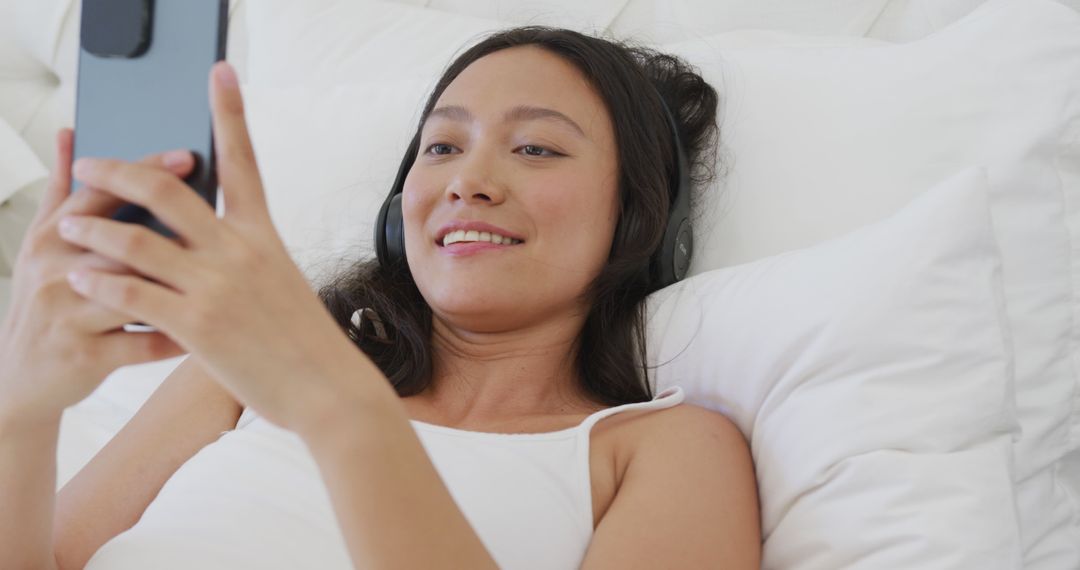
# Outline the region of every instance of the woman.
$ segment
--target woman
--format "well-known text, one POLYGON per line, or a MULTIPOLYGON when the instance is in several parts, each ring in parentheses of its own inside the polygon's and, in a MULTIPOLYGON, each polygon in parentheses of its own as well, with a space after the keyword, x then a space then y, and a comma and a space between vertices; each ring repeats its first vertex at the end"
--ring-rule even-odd
MULTIPOLYGON (((192 163, 187 152, 160 154, 139 163, 80 159, 72 173, 86 188, 68 197, 71 132, 60 133, 58 169, 18 258, 12 309, 0 334, 0 550, 7 566, 79 568, 108 540, 134 524, 174 470, 224 430, 234 428, 243 405, 303 438, 320 469, 355 568, 480 568, 576 565, 586 568, 751 568, 759 564, 760 536, 753 469, 746 443, 732 423, 719 414, 678 402, 679 392, 652 400, 646 374, 641 314, 643 298, 658 285, 648 265, 665 229, 676 154, 664 104, 671 110, 699 183, 706 179, 715 141, 716 92, 678 59, 563 30, 520 28, 493 35, 462 54, 448 68, 425 106, 401 195, 406 257, 398 263, 365 262, 315 295, 288 255, 269 219, 234 73, 222 63, 210 75, 219 176, 227 207, 222 219, 181 184, 192 163), (480 506, 458 505, 425 448, 447 432, 483 447, 493 434, 564 434, 585 439, 583 491, 575 506, 592 524, 540 527, 534 540, 549 542, 544 560, 524 560, 525 544, 509 544, 465 517, 480 506), (85 398, 115 367, 191 353, 126 427, 53 499, 56 441, 61 410, 85 398), (134 202, 151 210, 181 237, 175 241, 106 218, 120 202, 134 202), (152 323, 160 332, 132 334, 118 329, 133 321, 152 323)), ((515 527, 514 509, 507 505, 505 527, 515 527)))

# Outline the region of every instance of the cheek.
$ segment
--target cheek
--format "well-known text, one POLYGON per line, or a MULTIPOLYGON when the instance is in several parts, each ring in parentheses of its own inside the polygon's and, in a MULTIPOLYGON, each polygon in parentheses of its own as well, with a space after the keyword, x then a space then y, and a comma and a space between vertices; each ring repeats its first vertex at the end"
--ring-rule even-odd
POLYGON ((539 230, 546 239, 557 243, 560 254, 574 260, 576 265, 583 268, 596 268, 603 265, 608 256, 617 218, 616 191, 612 184, 595 182, 591 184, 563 185, 562 191, 539 194, 532 208, 541 214, 536 217, 544 222, 539 230))

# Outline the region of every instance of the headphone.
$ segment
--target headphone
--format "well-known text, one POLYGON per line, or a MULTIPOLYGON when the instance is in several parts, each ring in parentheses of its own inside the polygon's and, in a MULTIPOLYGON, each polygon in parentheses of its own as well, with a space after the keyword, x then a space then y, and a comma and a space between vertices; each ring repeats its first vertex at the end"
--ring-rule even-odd
MULTIPOLYGON (((689 217, 690 211, 690 189, 688 160, 678 133, 676 120, 662 97, 658 97, 670 127, 676 155, 675 171, 669 182, 669 194, 672 198, 667 223, 661 245, 650 258, 649 269, 653 278, 650 293, 675 283, 684 278, 688 270, 693 248, 693 235, 689 217)), ((407 265, 401 202, 404 182, 419 150, 420 136, 418 131, 412 140, 400 165, 393 185, 389 194, 380 209, 374 230, 375 249, 378 261, 384 268, 399 263, 407 265)))

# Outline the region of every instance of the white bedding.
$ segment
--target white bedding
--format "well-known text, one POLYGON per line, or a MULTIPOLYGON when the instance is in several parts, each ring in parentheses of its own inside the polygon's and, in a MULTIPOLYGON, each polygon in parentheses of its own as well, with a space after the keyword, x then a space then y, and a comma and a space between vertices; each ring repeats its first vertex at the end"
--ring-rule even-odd
MULTIPOLYGON (((956 411, 957 430, 943 434, 939 416, 914 423, 908 440, 885 443, 906 405, 924 401, 925 392, 898 393, 881 408, 880 427, 861 414, 887 396, 861 400, 860 383, 813 384, 765 397, 780 378, 830 351, 843 336, 805 352, 794 342, 728 354, 723 340, 658 372, 659 383, 691 383, 691 400, 730 413, 753 443, 763 495, 768 568, 959 568, 1016 567, 1053 570, 1080 567, 1080 259, 1080 16, 1047 0, 870 0, 621 0, 532 2, 449 0, 385 2, 260 0, 233 2, 229 56, 240 69, 274 217, 298 261, 315 277, 335 268, 334 257, 370 247, 372 209, 382 200, 425 92, 453 53, 480 31, 515 23, 554 23, 649 38, 699 64, 724 98, 722 131, 726 177, 705 203, 694 273, 730 267, 729 277, 698 279, 716 293, 699 301, 698 315, 713 306, 719 323, 729 316, 740 279, 763 287, 769 275, 841 247, 821 243, 888 219, 934 185, 971 188, 980 182, 954 176, 970 168, 985 167, 1008 341, 1014 361, 1004 399, 994 404, 997 371, 941 390, 941 407, 956 411), (843 438, 843 419, 867 421, 858 437, 843 438), (834 405, 852 412, 817 418, 814 408, 834 405), (921 545, 898 537, 927 536, 921 545), (935 470, 955 477, 935 480, 935 470), (831 432, 840 444, 825 445, 831 432)), ((11 0, 0 4, 0 150, 17 149, 0 158, 0 203, 14 192, 29 196, 52 160, 52 134, 72 121, 77 3, 69 0, 11 0)), ((91 398, 66 412, 60 441, 59 480, 62 484, 116 432, 179 360, 118 370, 91 398)), ((289 453, 264 455, 267 488, 296 482, 310 500, 316 480, 298 466, 302 454, 284 433, 263 440, 237 431, 197 456, 148 515, 144 532, 158 524, 189 525, 190 539, 217 549, 228 562, 229 544, 196 511, 167 522, 168 505, 199 489, 196 476, 231 446, 275 444, 289 453)), ((879 326, 883 340, 938 312, 943 332, 979 318, 974 297, 954 306, 936 298, 965 283, 959 280, 904 292, 939 300, 907 315, 885 316, 886 305, 870 305, 878 319, 844 331, 868 343, 879 326)), ((336 541, 316 507, 306 526, 297 550, 336 541)), ((290 516, 296 494, 240 510, 237 516, 290 516)), ((774 291, 805 303, 809 283, 829 284, 827 276, 809 274, 774 291)), ((958 333, 938 339, 955 356, 990 337, 958 333)), ((792 334, 814 322, 806 311, 771 324, 792 334)), ((0 227, 0 253, 14 251, 17 241, 11 225, 0 227)), ((990 351, 967 350, 988 370, 1000 365, 990 351)), ((990 259, 964 255, 951 270, 990 259)), ((769 332, 748 313, 748 331, 769 332)), ((688 330, 676 327, 663 337, 672 343, 688 330)), ((0 254, 0 297, 4 294, 5 256, 0 254)), ((849 285, 868 282, 873 276, 855 272, 849 285)), ((895 343, 866 358, 895 355, 895 343)), ((686 306, 662 305, 670 319, 686 306)), ((227 477, 244 479, 245 467, 235 466, 227 477)), ((990 320, 969 329, 987 334, 990 320)), ((925 380, 946 369, 930 366, 925 380)), ((942 265, 934 276, 953 275, 942 265)))

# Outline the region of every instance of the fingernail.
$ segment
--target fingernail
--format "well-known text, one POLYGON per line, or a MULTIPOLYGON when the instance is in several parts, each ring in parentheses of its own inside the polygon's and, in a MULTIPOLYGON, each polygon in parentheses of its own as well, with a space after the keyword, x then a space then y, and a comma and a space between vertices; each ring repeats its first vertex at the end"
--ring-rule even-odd
POLYGON ((72 169, 73 174, 77 177, 82 177, 91 173, 93 166, 91 159, 85 158, 80 158, 74 162, 72 169))
POLYGON ((189 151, 179 150, 166 152, 163 156, 162 159, 165 166, 171 168, 177 168, 186 165, 189 159, 190 155, 189 151))
POLYGON ((230 88, 235 88, 238 84, 238 80, 234 70, 229 63, 224 62, 219 64, 216 72, 219 83, 222 87, 230 88))
POLYGON ((79 291, 84 291, 87 284, 87 276, 85 271, 81 270, 68 272, 66 276, 69 283, 73 288, 79 291))
POLYGON ((70 217, 63 217, 59 223, 59 231, 62 236, 75 236, 78 232, 80 228, 78 221, 70 217))

